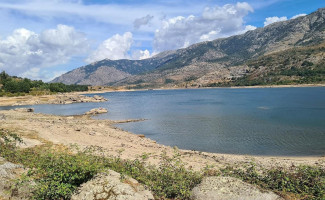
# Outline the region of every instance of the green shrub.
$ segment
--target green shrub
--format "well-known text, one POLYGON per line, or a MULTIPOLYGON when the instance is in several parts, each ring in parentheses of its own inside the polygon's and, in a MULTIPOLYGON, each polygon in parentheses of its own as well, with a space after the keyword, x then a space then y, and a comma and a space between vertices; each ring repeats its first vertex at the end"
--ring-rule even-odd
POLYGON ((96 158, 81 152, 79 153, 73 154, 67 150, 56 150, 49 148, 35 148, 22 151, 19 152, 19 162, 30 168, 28 175, 33 178, 37 184, 34 189, 34 199, 70 199, 71 196, 75 189, 83 183, 89 180, 102 169, 104 165, 100 162, 97 162, 96 158))
POLYGON ((254 164, 251 165, 242 169, 235 169, 232 167, 227 167, 221 170, 222 175, 232 176, 240 178, 244 181, 249 183, 258 185, 263 188, 274 191, 282 195, 290 194, 294 195, 298 199, 318 199, 320 200, 325 198, 325 168, 321 167, 314 166, 292 166, 290 170, 278 167, 279 168, 257 170, 254 164))
POLYGON ((173 199, 189 199, 192 190, 195 186, 201 182, 202 178, 202 174, 185 168, 184 163, 180 160, 180 156, 176 151, 173 157, 168 157, 165 152, 161 156, 161 161, 158 168, 155 166, 147 166, 142 160, 126 161, 115 159, 111 163, 109 167, 114 170, 128 175, 134 178, 145 185, 147 185, 154 194, 156 198, 161 199, 166 199, 164 198, 173 199))
POLYGON ((21 137, 16 134, 4 129, 0 129, 0 155, 6 157, 15 157, 16 145, 17 143, 21 143, 23 142, 21 138, 21 137))
POLYGON ((154 194, 156 198, 161 199, 169 198, 178 199, 188 199, 191 193, 191 189, 201 181, 202 177, 200 173, 187 170, 180 159, 179 154, 175 154, 172 158, 162 154, 162 160, 159 166, 146 165, 144 159, 137 159, 132 161, 128 160, 123 160, 118 157, 113 157, 93 156, 93 149, 71 153, 69 149, 55 150, 50 146, 43 146, 22 150, 15 150, 13 155, 8 156, 4 155, 8 160, 22 164, 30 169, 27 176, 35 180, 36 184, 33 190, 33 199, 69 199, 78 186, 92 178, 95 174, 104 169, 109 168, 125 175, 129 175, 148 187, 154 194))

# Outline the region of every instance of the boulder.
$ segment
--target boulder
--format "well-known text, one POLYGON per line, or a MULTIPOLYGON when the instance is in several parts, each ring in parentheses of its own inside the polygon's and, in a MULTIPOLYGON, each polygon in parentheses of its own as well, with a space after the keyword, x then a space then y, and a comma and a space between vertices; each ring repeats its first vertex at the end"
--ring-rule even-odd
POLYGON ((244 182, 241 180, 236 178, 230 177, 215 176, 213 177, 208 177, 204 178, 201 184, 200 184, 192 190, 192 194, 191 199, 194 200, 262 200, 281 200, 282 198, 272 192, 268 191, 262 191, 255 186, 244 182))
POLYGON ((92 97, 96 100, 101 101, 106 101, 108 100, 103 97, 104 96, 95 95, 92 97))
POLYGON ((34 108, 18 108, 14 109, 15 111, 24 112, 34 112, 34 108))
POLYGON ((107 109, 103 108, 99 107, 101 108, 96 108, 92 109, 84 114, 88 115, 94 115, 99 114, 106 113, 109 111, 107 109))
POLYGON ((91 180, 81 185, 78 189, 76 193, 72 195, 71 200, 100 200, 104 199, 109 200, 153 200, 154 198, 151 192, 147 190, 140 184, 134 179, 127 177, 121 180, 121 175, 115 171, 109 170, 106 172, 100 173, 91 180))

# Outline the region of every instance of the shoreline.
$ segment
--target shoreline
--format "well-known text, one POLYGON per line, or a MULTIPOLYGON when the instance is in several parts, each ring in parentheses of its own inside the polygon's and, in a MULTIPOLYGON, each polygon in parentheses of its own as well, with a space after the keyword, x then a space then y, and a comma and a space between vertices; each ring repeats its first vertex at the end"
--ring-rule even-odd
MULTIPOLYGON (((158 164, 161 158, 162 152, 166 151, 168 156, 172 156, 176 148, 156 143, 157 142, 142 135, 138 135, 115 127, 115 124, 131 121, 129 120, 121 121, 103 120, 93 119, 86 115, 68 116, 63 116, 8 110, 0 110, 0 128, 8 129, 21 135, 26 143, 26 145, 22 145, 23 148, 31 147, 44 144, 49 142, 54 144, 67 146, 75 144, 83 148, 93 146, 97 146, 103 149, 106 155, 111 156, 119 156, 123 159, 133 160, 145 154, 149 157, 148 162, 151 164, 158 164)), ((217 169, 223 168, 230 165, 239 167, 254 162, 258 166, 264 168, 272 168, 277 166, 281 166, 288 169, 293 165, 314 165, 325 166, 325 156, 258 156, 233 154, 213 153, 189 150, 177 149, 183 162, 187 163, 188 167, 199 171, 207 166, 212 166, 217 169)))
POLYGON ((71 96, 77 96, 91 94, 100 94, 112 92, 126 92, 143 91, 158 90, 156 91, 165 90, 175 90, 198 89, 219 89, 217 88, 224 89, 244 89, 267 88, 294 88, 317 87, 325 87, 325 84, 302 84, 298 85, 274 85, 252 86, 246 86, 224 87, 203 87, 199 88, 195 87, 191 88, 176 88, 171 87, 167 88, 140 89, 110 89, 94 91, 74 92, 68 93, 64 93, 49 95, 31 96, 31 95, 12 97, 0 97, 0 106, 15 106, 26 105, 47 104, 52 104, 48 102, 55 100, 53 99, 57 98, 62 95, 71 96))

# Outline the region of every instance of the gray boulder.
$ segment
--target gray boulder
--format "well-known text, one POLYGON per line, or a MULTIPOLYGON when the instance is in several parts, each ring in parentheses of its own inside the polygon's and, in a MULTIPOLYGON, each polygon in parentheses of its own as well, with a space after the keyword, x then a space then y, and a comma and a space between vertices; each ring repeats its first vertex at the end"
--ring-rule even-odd
POLYGON ((92 109, 84 114, 88 115, 94 115, 99 114, 106 113, 109 111, 107 109, 103 108, 99 107, 101 108, 96 108, 92 109))
POLYGON ((154 198, 151 192, 147 190, 140 184, 134 179, 127 177, 121 180, 121 175, 115 171, 109 170, 107 172, 101 173, 97 175, 91 180, 81 185, 78 190, 71 198, 71 200, 103 200, 101 199, 110 200, 153 200, 154 198))
POLYGON ((257 187, 232 177, 226 177, 218 176, 216 177, 207 177, 203 179, 202 183, 193 189, 191 199, 194 200, 280 200, 283 199, 271 191, 264 192, 257 188, 257 187))

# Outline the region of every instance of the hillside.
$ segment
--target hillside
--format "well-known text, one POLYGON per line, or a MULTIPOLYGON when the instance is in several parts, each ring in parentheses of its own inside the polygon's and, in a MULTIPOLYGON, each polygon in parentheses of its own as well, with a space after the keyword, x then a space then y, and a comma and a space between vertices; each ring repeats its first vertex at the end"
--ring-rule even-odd
MULTIPOLYGON (((133 87, 145 87, 178 86, 183 87, 189 84, 195 86, 204 86, 230 82, 238 79, 254 71, 256 71, 248 64, 250 60, 263 59, 264 56, 278 52, 282 52, 289 49, 300 47, 314 46, 323 42, 325 38, 325 7, 309 15, 286 21, 274 23, 268 26, 251 31, 249 31, 244 34, 202 43, 195 44, 187 48, 177 50, 177 51, 164 52, 154 57, 144 60, 103 60, 71 71, 53 80, 53 82, 62 82, 68 84, 112 85, 130 85, 133 87)), ((270 63, 265 67, 273 65, 270 63)))
POLYGON ((247 62, 247 66, 249 67, 250 71, 244 76, 240 78, 233 81, 232 85, 258 85, 281 84, 293 84, 316 83, 325 83, 325 43, 321 43, 323 44, 312 46, 295 48, 272 54, 258 58, 258 59, 247 62))

